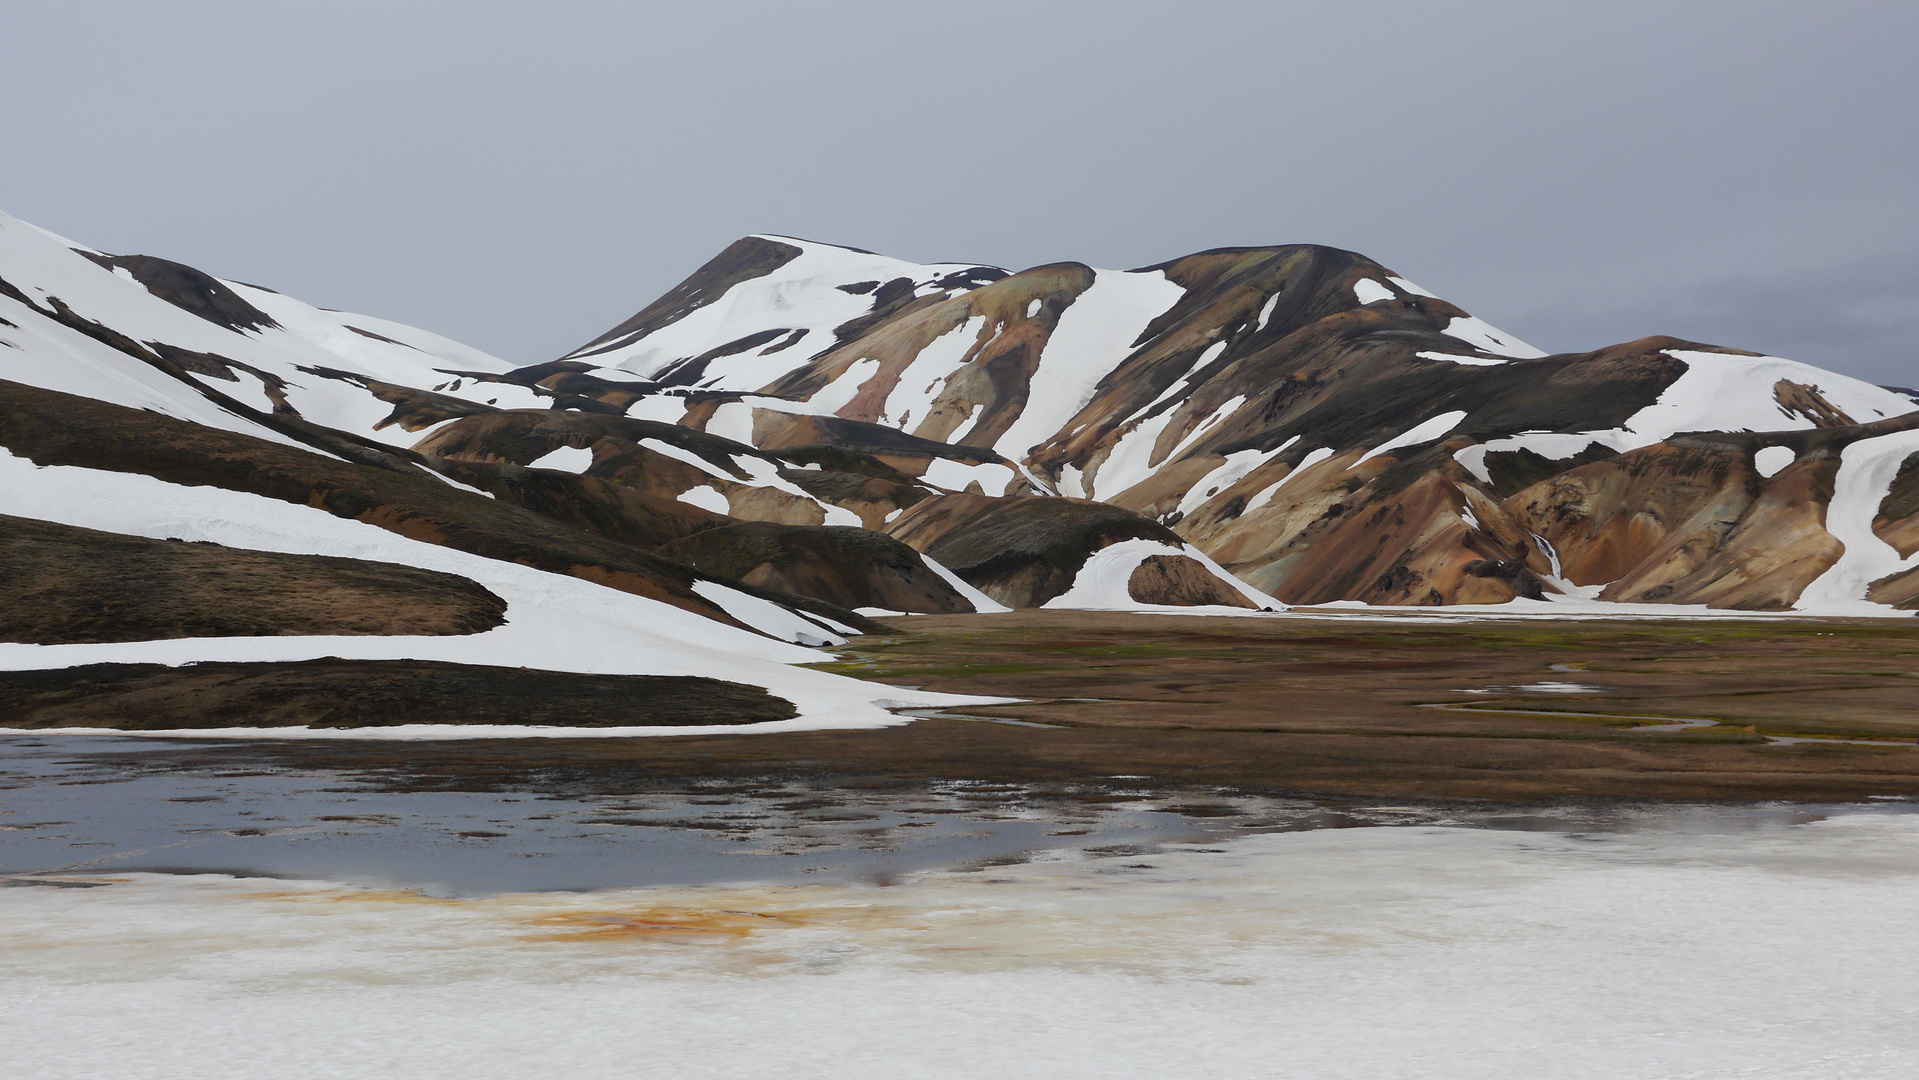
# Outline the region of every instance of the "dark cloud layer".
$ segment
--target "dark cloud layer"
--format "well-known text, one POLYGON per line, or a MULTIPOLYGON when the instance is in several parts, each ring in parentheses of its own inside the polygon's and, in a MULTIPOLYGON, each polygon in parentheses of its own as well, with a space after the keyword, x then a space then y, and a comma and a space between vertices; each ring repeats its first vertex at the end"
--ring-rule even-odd
POLYGON ((1330 4, 1083 2, 661 4, 448 2, 287 4, 75 2, 9 9, 0 36, 0 208, 113 251, 157 253, 324 303, 417 323, 523 361, 549 358, 621 320, 743 232, 780 231, 923 259, 970 259, 1018 267, 1066 258, 1130 267, 1213 246, 1311 240, 1359 250, 1545 347, 1582 348, 1659 331, 1705 337, 1911 384, 1910 257, 1919 247, 1912 191, 1919 4, 1615 1, 1597 5, 1503 2, 1330 4))

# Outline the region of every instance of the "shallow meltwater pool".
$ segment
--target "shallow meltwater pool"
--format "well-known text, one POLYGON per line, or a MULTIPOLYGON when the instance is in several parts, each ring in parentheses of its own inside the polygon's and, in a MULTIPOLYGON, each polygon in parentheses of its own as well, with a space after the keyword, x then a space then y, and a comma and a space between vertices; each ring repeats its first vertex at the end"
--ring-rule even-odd
POLYGON ((1062 1077, 1903 1077, 1919 1074, 1919 815, 1907 802, 1843 807, 1577 806, 1523 809, 1321 804, 1245 793, 1156 788, 1130 776, 1071 786, 718 778, 652 780, 599 795, 562 782, 491 791, 427 790, 364 773, 207 755, 181 760, 145 741, 18 739, 0 748, 0 871, 17 887, 0 889, 0 1038, 9 1075, 44 1077, 1062 1077))

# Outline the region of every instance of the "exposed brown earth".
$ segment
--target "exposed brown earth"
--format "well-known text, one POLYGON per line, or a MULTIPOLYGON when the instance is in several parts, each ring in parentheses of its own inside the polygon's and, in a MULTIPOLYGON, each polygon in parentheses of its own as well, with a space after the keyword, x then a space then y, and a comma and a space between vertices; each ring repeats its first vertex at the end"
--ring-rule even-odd
POLYGON ((900 634, 854 641, 833 670, 927 689, 1026 697, 1026 704, 962 709, 963 713, 1058 726, 1048 729, 953 721, 899 734, 900 751, 878 746, 879 735, 852 738, 860 757, 923 754, 934 763, 1000 779, 1136 773, 1164 780, 1235 784, 1328 794, 1540 799, 1568 796, 1833 799, 1919 792, 1919 745, 1768 744, 1766 736, 1919 740, 1919 627, 1875 621, 1671 622, 1452 621, 1439 625, 1291 617, 1254 619, 1021 611, 1004 616, 898 618, 900 634), (1720 726, 1681 732, 1634 732, 1655 721, 1631 717, 1712 718, 1720 726), (1556 694, 1536 686, 1549 682, 1585 684, 1602 693, 1556 694))
POLYGON ((270 727, 365 728, 408 724, 521 725, 588 727, 723 725, 786 719, 797 714, 791 703, 752 686, 693 676, 594 675, 414 660, 323 659, 273 664, 212 662, 173 667, 151 664, 105 664, 48 670, 0 673, 0 727, 36 729, 86 727, 144 730, 270 727))
POLYGON ((437 635, 478 633, 504 623, 505 602, 476 582, 454 575, 383 562, 241 550, 214 544, 149 539, 0 515, 0 641, 52 644, 202 637, 297 635, 437 635))

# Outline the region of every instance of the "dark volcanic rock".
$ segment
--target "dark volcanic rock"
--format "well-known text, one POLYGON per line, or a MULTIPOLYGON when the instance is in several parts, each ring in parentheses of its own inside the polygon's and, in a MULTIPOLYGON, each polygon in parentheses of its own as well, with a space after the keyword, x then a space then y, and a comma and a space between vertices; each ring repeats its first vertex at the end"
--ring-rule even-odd
POLYGON ((382 562, 241 550, 214 544, 149 539, 0 515, 0 640, 46 644, 131 641, 169 638, 295 635, 419 635, 472 634, 503 624, 507 603, 479 584, 455 575, 382 562))
POLYGON ((638 313, 594 340, 573 356, 581 357, 615 349, 677 320, 694 309, 721 296, 735 284, 768 274, 801 255, 801 248, 750 235, 735 242, 673 289, 638 313))
POLYGON ((999 498, 963 494, 928 500, 915 507, 890 528, 889 533, 933 558, 1000 603, 1019 608, 1038 607, 1069 590, 1089 555, 1109 545, 1129 539, 1152 539, 1177 547, 1183 543, 1171 530, 1120 507, 1083 500, 1060 498, 999 498))
MULTIPOLYGON (((414 539, 579 578, 677 606, 721 622, 740 624, 690 587, 704 575, 638 548, 593 534, 511 504, 454 488, 440 479, 344 461, 139 410, 0 380, 0 445, 41 465, 65 465, 149 475, 172 484, 215 486, 322 509, 339 517, 356 519, 414 539)), ((814 600, 801 605, 862 629, 877 625, 854 613, 814 600)), ((800 600, 745 585, 740 588, 778 603, 800 600)))
POLYGON ((0 727, 29 728, 93 727, 139 730, 307 726, 323 728, 383 727, 406 724, 502 724, 598 728, 632 726, 734 725, 792 718, 797 713, 792 704, 757 687, 693 676, 596 675, 415 660, 322 659, 272 664, 213 662, 174 667, 152 664, 102 664, 50 670, 0 673, 0 727))
POLYGON ((958 613, 974 611, 973 605, 926 565, 912 548, 889 536, 856 527, 806 527, 763 522, 747 522, 697 533, 657 549, 659 555, 750 584, 821 599, 847 608, 872 607, 917 613, 958 613))
POLYGON ((146 255, 110 256, 79 249, 80 254, 105 267, 124 269, 156 296, 201 318, 232 330, 258 330, 280 326, 275 320, 240 297, 221 281, 191 266, 146 255))

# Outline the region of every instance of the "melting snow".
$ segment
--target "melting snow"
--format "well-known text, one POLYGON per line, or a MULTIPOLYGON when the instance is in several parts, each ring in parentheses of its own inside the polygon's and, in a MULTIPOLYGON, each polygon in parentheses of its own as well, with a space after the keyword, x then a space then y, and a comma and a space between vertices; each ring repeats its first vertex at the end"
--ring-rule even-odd
POLYGON ((1161 271, 1146 273, 1095 271, 1095 282, 1066 308, 1043 349, 1037 368, 1029 381, 1028 400, 1021 414, 992 447, 1004 457, 1023 461, 1035 446, 1055 434, 1092 399, 1096 385, 1132 353, 1134 341, 1150 321, 1172 307, 1184 294, 1184 288, 1167 280, 1161 271))
POLYGON ((698 486, 676 495, 677 500, 718 514, 730 514, 730 502, 726 496, 711 486, 698 486))
POLYGON ((1843 814, 1807 825, 1728 828, 1683 812, 1642 832, 1380 827, 1265 834, 1118 858, 1054 858, 979 872, 926 872, 886 886, 674 887, 451 900, 319 883, 137 874, 102 889, 0 889, 0 1021, 12 1073, 30 1077, 457 1076, 478 1080, 635 1077, 1193 1077, 1697 1078, 1899 1080, 1919 1073, 1909 994, 1919 943, 1910 926, 1919 820, 1908 814, 1843 814))
POLYGON ((1329 447, 1321 447, 1310 452, 1292 469, 1283 477, 1254 495, 1247 505, 1247 509, 1251 510, 1265 505, 1273 499, 1279 489, 1289 481, 1316 465, 1334 456, 1334 450, 1329 447))
POLYGON ((1905 458, 1919 451, 1919 429, 1856 441, 1843 448, 1834 493, 1826 513, 1826 529, 1845 546, 1839 561, 1806 588, 1795 604, 1795 610, 1834 615, 1912 616, 1919 613, 1900 610, 1864 599, 1870 584, 1881 579, 1919 567, 1919 553, 1902 559, 1895 548, 1876 535, 1871 527, 1905 458))
POLYGON ((1783 446, 1769 446, 1759 449, 1754 456, 1754 467, 1761 477, 1770 478, 1783 470, 1795 461, 1797 455, 1791 448, 1783 446))
POLYGON ((1468 413, 1464 410, 1455 410, 1433 417, 1405 432, 1379 445, 1358 459, 1349 469, 1365 461, 1395 449, 1419 445, 1434 441, 1451 432, 1468 413))
POLYGON ((594 455, 592 449, 562 446, 551 451, 530 463, 528 467, 550 469, 579 474, 590 468, 594 460, 594 455))
MULTIPOLYGON (((411 738, 582 737, 884 726, 901 721, 875 704, 875 686, 789 665, 818 663, 819 653, 740 630, 678 608, 576 579, 406 538, 378 527, 313 508, 216 488, 174 486, 146 476, 62 466, 42 467, 0 450, 0 489, 7 491, 10 514, 140 536, 212 541, 239 548, 387 561, 460 575, 487 587, 508 602, 507 624, 478 634, 458 636, 302 636, 176 639, 142 642, 43 646, 0 642, 0 670, 34 670, 106 662, 180 664, 206 660, 270 662, 321 658, 434 660, 589 673, 701 675, 759 685, 795 703, 801 715, 795 719, 747 727, 582 729, 414 725, 358 730, 220 729, 220 737, 407 739, 411 738)), ((704 582, 700 593, 742 619, 772 634, 823 641, 830 635, 790 612, 714 582, 704 582)), ((962 703, 962 697, 917 693, 928 707, 962 703)))
POLYGON ((1454 317, 1442 333, 1466 342, 1483 351, 1510 358, 1525 359, 1544 357, 1548 354, 1506 333, 1475 317, 1454 317))
POLYGON ((1396 299, 1396 294, 1389 288, 1369 278, 1360 278, 1355 282, 1353 289, 1359 304, 1366 305, 1382 301, 1396 299))

